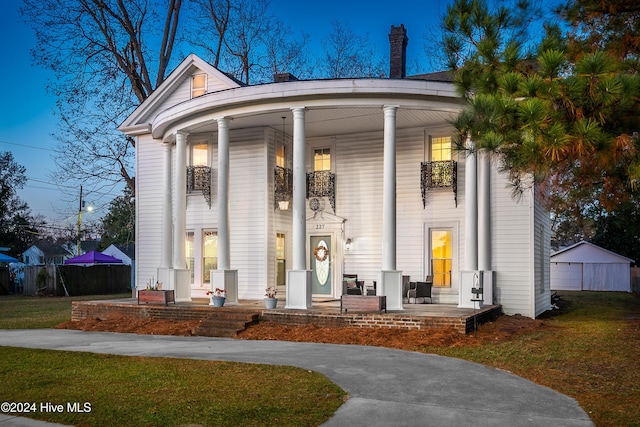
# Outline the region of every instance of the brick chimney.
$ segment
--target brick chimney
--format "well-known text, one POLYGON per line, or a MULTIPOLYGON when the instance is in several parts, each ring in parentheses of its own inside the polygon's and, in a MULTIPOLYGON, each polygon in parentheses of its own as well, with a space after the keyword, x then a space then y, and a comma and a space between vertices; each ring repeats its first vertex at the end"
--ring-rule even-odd
POLYGON ((407 32, 403 24, 398 27, 391 25, 391 33, 389 34, 390 48, 390 69, 389 78, 402 78, 406 77, 406 49, 408 42, 407 32))
POLYGON ((295 76, 290 73, 277 73, 279 74, 274 74, 274 82, 276 83, 287 82, 296 81, 298 80, 295 76))

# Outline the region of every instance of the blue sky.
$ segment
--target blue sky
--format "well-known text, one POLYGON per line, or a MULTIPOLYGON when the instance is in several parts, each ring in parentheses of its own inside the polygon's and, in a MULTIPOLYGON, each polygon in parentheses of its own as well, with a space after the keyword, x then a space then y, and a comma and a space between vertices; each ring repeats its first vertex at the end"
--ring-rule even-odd
MULTIPOLYGON (((0 106, 0 151, 12 151, 15 161, 24 166, 29 181, 19 195, 31 207, 33 214, 44 214, 52 223, 61 224, 75 221, 78 206, 77 195, 79 190, 72 187, 70 182, 51 183, 50 175, 56 168, 51 156, 58 143, 50 135, 56 131, 56 120, 54 116, 55 98, 46 94, 45 87, 50 74, 39 68, 31 65, 30 49, 35 46, 35 38, 30 27, 22 22, 19 12, 20 0, 5 0, 0 3, 0 43, 4 64, 0 69, 0 91, 2 95, 0 106), (61 187, 66 187, 67 195, 60 191, 61 187)), ((424 35, 427 25, 438 25, 438 17, 446 8, 447 0, 422 1, 406 0, 397 3, 378 1, 344 1, 325 0, 319 4, 276 0, 271 2, 271 10, 295 32, 305 31, 311 35, 312 46, 319 47, 321 38, 331 31, 331 23, 336 20, 349 24, 358 35, 368 35, 379 54, 386 55, 388 51, 388 34, 391 25, 405 24, 410 40, 408 50, 409 62, 424 54, 424 35)), ((103 215, 103 211, 90 214, 96 217, 103 215)), ((102 199, 96 205, 104 204, 109 201, 102 199)))
MULTIPOLYGON (((31 27, 21 22, 19 12, 20 0, 2 0, 0 4, 0 45, 4 63, 0 70, 0 91, 2 98, 0 105, 0 151, 11 151, 16 161, 25 167, 29 181, 19 195, 31 207, 33 214, 43 214, 51 223, 60 224, 74 221, 78 204, 77 196, 79 189, 73 188, 70 182, 51 183, 50 175, 56 168, 51 156, 57 144, 51 135, 56 129, 56 120, 54 116, 55 99, 45 93, 45 89, 49 73, 31 65, 30 49, 36 44, 31 27), (59 190, 65 186, 67 194, 59 190)), ((321 39, 331 31, 331 25, 335 20, 349 24, 357 35, 367 35, 378 53, 383 56, 388 56, 388 35, 391 25, 404 24, 408 31, 409 43, 407 53, 409 67, 417 60, 425 64, 425 68, 412 71, 423 72, 430 71, 425 57, 425 35, 439 24, 440 18, 451 0, 404 0, 397 2, 373 0, 365 1, 325 0, 321 2, 295 2, 280 0, 271 0, 271 11, 295 32, 303 31, 311 35, 311 48, 319 48, 321 39)), ((96 206, 108 204, 109 199, 97 200, 96 206)), ((96 219, 104 214, 104 210, 90 214, 96 219)), ((84 220, 92 220, 85 215, 84 220)), ((86 202, 94 203, 90 198, 86 202)))

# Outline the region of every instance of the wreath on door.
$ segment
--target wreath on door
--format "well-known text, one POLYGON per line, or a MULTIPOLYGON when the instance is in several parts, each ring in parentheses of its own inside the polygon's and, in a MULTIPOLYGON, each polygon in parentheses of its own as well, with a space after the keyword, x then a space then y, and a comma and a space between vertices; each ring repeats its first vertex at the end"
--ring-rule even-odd
POLYGON ((325 246, 319 245, 314 250, 314 256, 317 261, 322 262, 326 260, 329 254, 329 250, 325 246))

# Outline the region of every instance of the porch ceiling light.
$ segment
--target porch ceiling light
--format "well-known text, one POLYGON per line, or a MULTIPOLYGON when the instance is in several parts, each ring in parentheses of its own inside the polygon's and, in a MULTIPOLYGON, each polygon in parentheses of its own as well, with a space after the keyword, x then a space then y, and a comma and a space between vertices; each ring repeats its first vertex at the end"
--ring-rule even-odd
POLYGON ((345 243, 345 247, 347 251, 350 251, 352 247, 352 239, 350 238, 348 238, 345 243))

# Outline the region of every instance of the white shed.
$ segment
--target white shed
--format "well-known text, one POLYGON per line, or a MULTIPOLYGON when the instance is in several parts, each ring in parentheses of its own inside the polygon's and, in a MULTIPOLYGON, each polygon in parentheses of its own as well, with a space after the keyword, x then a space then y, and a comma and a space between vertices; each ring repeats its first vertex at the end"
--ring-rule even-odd
POLYGON ((619 291, 630 292, 630 266, 635 261, 585 241, 582 241, 554 253, 550 256, 550 270, 551 290, 578 290, 601 291, 619 291))

